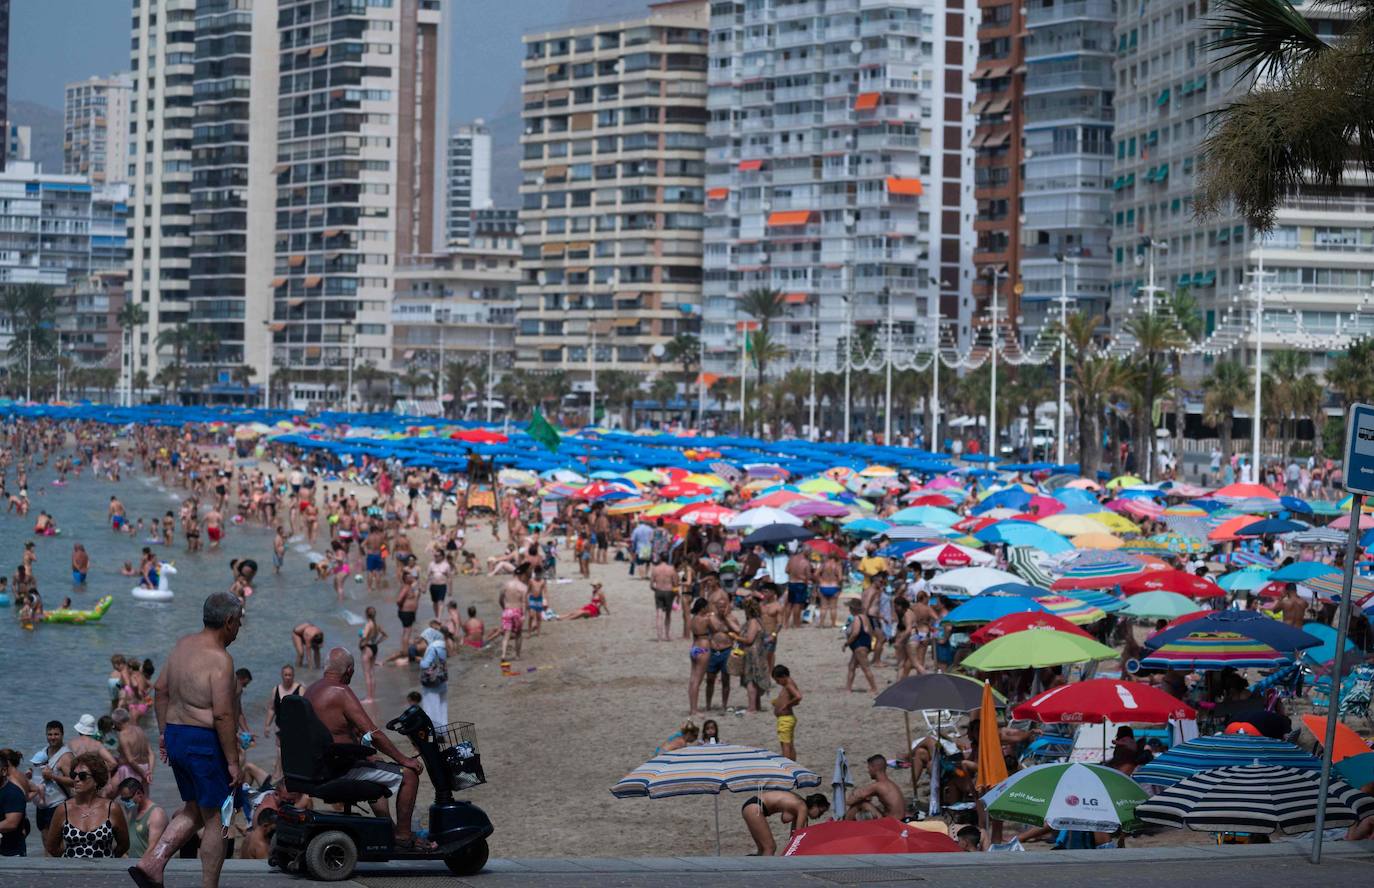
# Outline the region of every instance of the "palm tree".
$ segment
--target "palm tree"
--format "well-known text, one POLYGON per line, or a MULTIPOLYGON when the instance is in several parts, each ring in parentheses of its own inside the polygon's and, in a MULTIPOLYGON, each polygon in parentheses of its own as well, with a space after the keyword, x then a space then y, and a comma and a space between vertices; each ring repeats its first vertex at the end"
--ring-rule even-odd
MULTIPOLYGON (((1163 297, 1163 309, 1173 318, 1185 340, 1185 345, 1199 342, 1205 334, 1203 314, 1189 287, 1181 287, 1163 297)), ((1187 392, 1183 384, 1182 349, 1170 353, 1171 373, 1175 384, 1170 395, 1173 401, 1175 417, 1174 454, 1181 459, 1186 418, 1186 402, 1187 392)))
MULTIPOLYGON (((373 387, 376 383, 390 380, 391 374, 381 369, 373 361, 366 361, 354 367, 353 374, 354 382, 361 390, 360 400, 365 411, 367 411, 372 401, 373 387)), ((389 389, 386 401, 390 404, 389 389)), ((349 393, 344 393, 347 402, 349 393)))
POLYGON ((160 371, 158 375, 163 378, 164 387, 170 387, 174 393, 180 390, 182 382, 185 378, 185 358, 188 352, 192 352, 204 342, 202 331, 184 322, 160 330, 154 341, 155 349, 171 348, 173 355, 172 362, 164 367, 169 371, 165 374, 160 371))
POLYGON ((1285 457, 1290 452, 1291 440, 1296 437, 1296 424, 1302 417, 1301 409, 1296 402, 1300 381, 1306 377, 1310 358, 1307 353, 1289 349, 1276 352, 1269 360, 1267 371, 1262 375, 1262 384, 1264 391, 1263 403, 1270 408, 1274 426, 1274 434, 1284 445, 1285 457))
POLYGON ((415 400, 418 388, 428 382, 429 378, 428 374, 420 368, 409 364, 404 371, 397 376, 397 381, 409 390, 410 400, 415 400))
POLYGON ((0 297, 0 309, 10 322, 11 340, 9 347, 10 366, 23 368, 26 389, 31 388, 32 358, 56 351, 56 304, 53 296, 54 288, 46 285, 30 283, 7 286, 0 297))
POLYGON ((773 340, 765 329, 761 328, 748 334, 748 352, 758 370, 758 378, 761 382, 767 378, 766 370, 769 363, 786 357, 788 353, 786 347, 780 342, 773 340))
MULTIPOLYGON (((1245 370, 1239 363, 1230 360, 1217 362, 1214 366, 1211 375, 1205 380, 1204 421, 1217 429, 1220 446, 1224 460, 1231 457, 1232 423, 1235 411, 1246 403, 1249 378, 1245 370)), ((1257 426, 1254 434, 1259 433, 1257 426)))
POLYGON ((639 379, 631 372, 614 368, 598 372, 597 384, 598 396, 604 405, 608 415, 613 412, 622 415, 622 426, 626 425, 623 414, 626 408, 631 406, 639 386, 639 379))
POLYGON ((503 376, 495 386, 495 394, 501 398, 505 406, 507 417, 524 416, 524 408, 534 402, 534 379, 528 370, 517 368, 503 376))
POLYGON ((757 288, 746 292, 740 299, 738 307, 744 314, 758 322, 760 331, 767 335, 773 320, 783 315, 785 307, 782 293, 776 289, 766 288, 757 288))
POLYGON ((1220 33, 1211 47, 1221 53, 1222 68, 1237 69, 1245 80, 1254 76, 1250 90, 1219 111, 1201 152, 1201 186, 1197 191, 1196 210, 1205 214, 1233 205, 1257 231, 1272 227, 1276 206, 1300 184, 1334 189, 1346 179, 1374 175, 1374 102, 1369 101, 1374 92, 1374 7, 1366 0, 1340 5, 1351 16, 1342 37, 1319 36, 1310 22, 1286 0, 1217 0, 1212 24, 1220 33))
POLYGON ((669 405, 677 396, 678 390, 677 383, 667 375, 660 375, 651 383, 649 395, 651 400, 657 402, 660 413, 660 422, 666 425, 668 419, 669 405))
MULTIPOLYGON (((122 331, 123 337, 123 353, 120 365, 128 368, 130 389, 134 389, 132 375, 135 364, 134 360, 136 336, 137 331, 148 319, 147 312, 142 304, 130 301, 126 301, 121 307, 117 315, 117 321, 122 331)), ((132 402, 132 391, 130 391, 130 402, 132 402)))
POLYGON ((1176 353, 1187 345, 1186 339, 1172 317, 1162 311, 1135 317, 1127 324, 1127 328, 1137 341, 1139 351, 1143 353, 1141 372, 1137 378, 1140 385, 1140 409, 1135 417, 1136 438, 1143 446, 1136 449, 1144 460, 1143 466, 1146 478, 1152 478, 1156 437, 1155 402, 1157 394, 1168 387, 1168 377, 1161 372, 1160 361, 1161 354, 1176 353))

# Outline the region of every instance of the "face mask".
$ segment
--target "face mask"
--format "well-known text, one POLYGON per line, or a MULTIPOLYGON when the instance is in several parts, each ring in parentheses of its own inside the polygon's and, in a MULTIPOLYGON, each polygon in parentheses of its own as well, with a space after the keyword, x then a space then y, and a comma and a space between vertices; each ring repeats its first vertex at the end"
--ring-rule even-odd
POLYGON ((223 829, 227 832, 231 824, 234 812, 234 794, 230 793, 221 805, 221 818, 223 829))
POLYGON ((132 800, 127 800, 121 799, 119 802, 129 817, 133 817, 137 813, 138 805, 136 801, 132 800))

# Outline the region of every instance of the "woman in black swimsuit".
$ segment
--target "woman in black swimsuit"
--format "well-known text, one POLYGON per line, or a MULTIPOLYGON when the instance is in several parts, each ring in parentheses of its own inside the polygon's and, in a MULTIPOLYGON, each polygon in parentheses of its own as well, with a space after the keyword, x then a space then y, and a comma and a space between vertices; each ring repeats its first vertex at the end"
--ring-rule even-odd
POLYGON ((846 646, 851 650, 851 656, 847 671, 846 689, 852 692, 856 670, 862 670, 873 694, 878 694, 878 688, 870 664, 870 651, 872 647, 873 627, 869 617, 862 613, 862 603, 857 599, 849 599, 848 605, 851 615, 846 637, 846 646))
POLYGON ((54 817, 44 835, 44 847, 51 857, 90 859, 105 859, 123 856, 129 847, 128 827, 122 808, 113 808, 113 801, 100 798, 99 793, 109 779, 109 771, 103 759, 94 753, 84 753, 75 758, 72 766, 73 794, 63 805, 62 818, 54 817))

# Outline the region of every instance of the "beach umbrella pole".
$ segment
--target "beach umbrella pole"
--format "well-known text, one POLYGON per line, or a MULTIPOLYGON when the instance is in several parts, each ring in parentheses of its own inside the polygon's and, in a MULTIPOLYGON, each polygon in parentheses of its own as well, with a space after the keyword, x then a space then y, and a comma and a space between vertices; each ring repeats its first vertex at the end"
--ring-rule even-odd
POLYGON ((1340 702, 1342 669, 1353 595, 1354 574, 1360 531, 1359 526, 1364 496, 1355 492, 1351 498, 1350 518, 1345 557, 1334 657, 1332 662, 1331 683, 1322 758, 1311 860, 1314 865, 1320 863, 1328 793, 1333 760, 1333 750, 1340 702))
POLYGON ((720 830, 719 815, 719 792, 713 795, 714 801, 714 812, 716 843, 716 852, 717 858, 721 856, 720 830))
POLYGON ((909 712, 904 712, 906 739, 908 751, 911 758, 911 767, 910 771, 913 794, 913 801, 916 797, 917 793, 917 779, 915 767, 914 768, 915 760, 914 749, 912 743, 912 735, 909 712))

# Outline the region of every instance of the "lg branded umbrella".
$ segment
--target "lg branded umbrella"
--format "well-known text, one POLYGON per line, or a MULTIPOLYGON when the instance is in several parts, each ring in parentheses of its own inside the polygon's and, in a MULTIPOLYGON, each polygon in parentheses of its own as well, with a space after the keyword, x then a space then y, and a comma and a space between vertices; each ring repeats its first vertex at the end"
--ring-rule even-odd
MULTIPOLYGON (((1136 815, 1145 823, 1210 832, 1242 832, 1268 835, 1277 831, 1291 835, 1314 830, 1319 798, 1319 773, 1267 765, 1247 765, 1203 771, 1183 780, 1136 808, 1136 815)), ((1348 826, 1367 816, 1374 815, 1374 799, 1353 788, 1343 780, 1333 777, 1328 790, 1325 818, 1326 828, 1348 826)))
POLYGON ((1174 745, 1134 772, 1134 779, 1139 783, 1156 786, 1171 786, 1202 771, 1225 767, 1258 764, 1282 767, 1286 769, 1317 772, 1321 766, 1320 760, 1294 744, 1262 736, 1239 734, 1218 734, 1189 740, 1174 745))
POLYGON ((1183 702, 1148 684, 1107 679, 1093 679, 1050 689, 1016 707, 1013 712, 1015 718, 1032 719, 1046 723, 1125 723, 1162 724, 1174 719, 1196 718, 1196 711, 1183 702))
POLYGON ((707 794, 716 795, 717 850, 719 854, 719 794, 725 791, 740 792, 784 791, 819 786, 822 778, 793 761, 764 749, 727 745, 702 745, 688 747, 659 754, 620 780, 610 791, 618 798, 648 797, 653 798, 707 794))
POLYGON ((834 821, 815 824, 793 833, 782 856, 821 855, 890 854, 958 852, 961 848, 943 832, 935 832, 901 822, 890 816, 881 819, 868 821, 834 821))
POLYGON ((1147 800, 1144 791, 1128 777, 1111 768, 1076 763, 1039 764, 1017 772, 988 791, 982 798, 990 818, 1070 830, 1112 832, 1136 824, 1136 807, 1147 800))
POLYGON ((767 546, 784 544, 793 541, 807 540, 815 536, 810 530, 790 525, 777 524, 759 528, 743 538, 742 545, 746 546, 760 545, 767 546))

